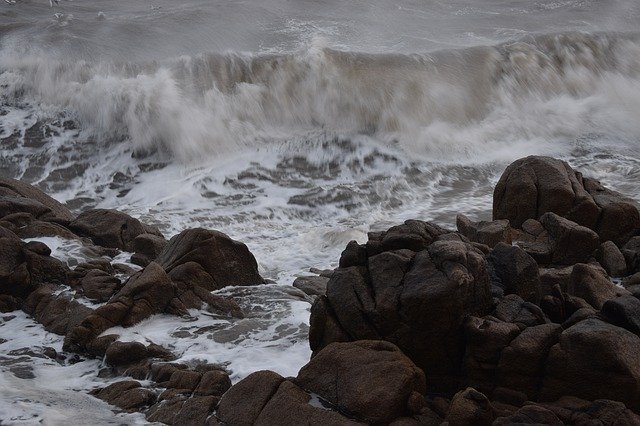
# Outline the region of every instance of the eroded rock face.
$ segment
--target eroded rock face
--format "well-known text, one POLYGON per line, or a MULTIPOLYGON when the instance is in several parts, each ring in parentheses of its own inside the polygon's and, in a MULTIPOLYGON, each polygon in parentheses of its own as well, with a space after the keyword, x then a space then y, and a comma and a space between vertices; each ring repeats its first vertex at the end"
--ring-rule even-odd
POLYGON ((520 228, 527 219, 539 219, 544 213, 551 212, 578 224, 596 231, 602 241, 610 240, 619 245, 624 244, 635 230, 640 227, 640 215, 634 202, 618 193, 607 189, 593 179, 583 178, 582 174, 572 169, 566 162, 548 157, 532 156, 515 161, 505 170, 494 190, 493 211, 493 219, 508 219, 513 227, 520 228))
POLYGON ((451 380, 459 374, 464 349, 462 323, 467 315, 484 315, 490 310, 489 277, 483 252, 468 242, 436 238, 447 238, 448 233, 440 228, 424 222, 410 221, 403 226, 391 228, 388 232, 372 235, 367 245, 355 247, 351 242, 341 257, 341 267, 334 272, 327 286, 327 295, 317 299, 312 309, 310 336, 311 349, 316 353, 332 342, 379 339, 394 343, 422 369, 429 372, 429 381, 435 387, 455 387, 451 380))
MULTIPOLYGON (((179 279, 179 268, 183 265, 190 263, 200 266, 202 277, 210 282, 209 288, 213 290, 232 285, 252 285, 264 283, 264 279, 259 275, 257 262, 244 243, 233 240, 225 234, 218 231, 197 228, 187 230, 173 237, 156 260, 175 279, 179 279)), ((190 279, 187 275, 184 280, 190 279)))
POLYGON ((343 411, 349 413, 368 423, 387 423, 406 414, 411 414, 408 402, 414 392, 420 395, 425 392, 425 377, 423 372, 393 344, 383 341, 358 341, 347 343, 333 343, 322 350, 305 366, 299 372, 296 383, 307 391, 317 394, 343 411))

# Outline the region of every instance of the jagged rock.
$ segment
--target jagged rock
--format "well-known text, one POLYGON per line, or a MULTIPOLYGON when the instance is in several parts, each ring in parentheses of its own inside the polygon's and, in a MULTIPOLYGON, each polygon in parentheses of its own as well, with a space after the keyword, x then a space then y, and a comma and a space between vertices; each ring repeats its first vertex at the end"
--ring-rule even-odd
POLYGON ((96 397, 125 410, 133 410, 141 407, 150 405, 154 403, 156 399, 155 393, 148 389, 142 388, 140 383, 136 381, 128 380, 114 383, 94 393, 96 397))
POLYGON ((627 271, 626 261, 622 253, 612 241, 607 241, 602 243, 596 254, 596 260, 600 263, 610 276, 615 277, 621 277, 626 275, 627 271))
POLYGON ((133 251, 133 241, 137 236, 146 232, 142 223, 136 219, 122 212, 110 209, 96 209, 86 211, 82 213, 73 221, 69 224, 69 228, 76 233, 82 236, 89 237, 96 245, 129 251, 133 251))
POLYGON ((522 297, 526 301, 538 304, 541 298, 540 281, 537 262, 523 250, 517 246, 513 246, 503 243, 499 243, 494 248, 488 258, 488 262, 492 273, 497 279, 495 284, 502 288, 505 294, 516 294, 522 297))
POLYGON ((582 298, 592 306, 599 310, 607 300, 612 299, 618 296, 629 294, 627 291, 614 285, 606 273, 602 268, 593 265, 585 264, 578 264, 574 266, 571 276, 571 280, 567 289, 567 293, 574 296, 582 298))
POLYGON ((559 342, 552 347, 546 362, 546 368, 540 395, 541 400, 555 400, 566 395, 572 395, 590 400, 603 398, 621 401, 633 410, 640 410, 640 363, 636 360, 640 349, 640 337, 622 328, 614 326, 596 318, 591 318, 580 322, 564 330, 560 336, 559 342))
POLYGON ((512 241, 511 236, 511 230, 508 220, 484 221, 474 222, 464 215, 458 214, 456 218, 456 223, 458 232, 468 238, 470 241, 484 244, 491 248, 495 247, 499 243, 505 243, 510 245, 512 241))
MULTIPOLYGON (((27 204, 31 206, 37 206, 38 214, 34 216, 43 220, 66 224, 73 220, 74 217, 70 211, 63 205, 34 187, 25 183, 9 178, 0 178, 0 200, 4 200, 9 197, 20 199, 27 204)), ((1 216, 5 216, 11 212, 28 211, 6 206, 5 201, 0 201, 1 208, 0 209, 4 214, 1 216)))
POLYGON ((497 369, 496 380, 500 386, 524 393, 531 399, 536 399, 543 375, 545 364, 550 348, 557 343, 562 329, 558 324, 544 324, 526 328, 512 340, 501 353, 497 369))
POLYGON ((300 370, 296 383, 303 388, 318 395, 336 406, 342 411, 349 413, 368 423, 388 423, 394 419, 410 412, 408 405, 409 399, 414 392, 420 394, 425 392, 425 378, 423 372, 392 343, 381 341, 358 341, 346 343, 334 343, 326 347, 313 357, 309 363, 300 370))
POLYGON ((485 395, 472 388, 468 388, 455 394, 450 405, 444 421, 451 425, 468 426, 476 426, 491 425, 495 418, 494 409, 490 402, 485 395))
POLYGON ((147 412, 147 420, 151 422, 159 422, 174 426, 176 416, 179 412, 187 399, 187 396, 183 395, 178 395, 168 399, 159 398, 160 401, 151 406, 147 412))
POLYGON ((609 322, 626 329, 640 336, 640 300, 632 295, 625 295, 607 301, 603 304, 601 312, 609 322))
MULTIPOLYGON (((178 267, 187 263, 192 262, 200 266, 203 271, 211 277, 212 289, 217 289, 232 285, 252 285, 264 283, 264 279, 259 275, 256 260, 244 243, 233 240, 221 232, 196 228, 184 231, 172 238, 166 247, 158 257, 157 262, 163 266, 167 272, 171 273, 173 279, 177 280, 177 272, 172 273, 178 267)), ((185 282, 190 277, 184 277, 185 282)))
POLYGON ((599 237, 595 232, 588 228, 577 224, 554 213, 548 212, 540 217, 540 221, 547 231, 549 236, 553 263, 563 265, 570 265, 581 262, 586 262, 599 246, 599 237))
POLYGON ((187 366, 183 364, 156 362, 151 365, 151 379, 159 383, 164 382, 168 382, 175 371, 187 369, 187 366))
POLYGON ((516 161, 508 166, 495 187, 493 203, 493 219, 509 219, 511 225, 518 228, 528 219, 536 219, 548 212, 554 213, 580 225, 595 230, 603 241, 611 240, 617 244, 624 244, 630 236, 640 225, 640 215, 633 201, 613 191, 608 190, 596 181, 582 177, 581 173, 574 171, 566 162, 547 157, 531 156, 516 161))
POLYGON ((422 369, 429 372, 430 382, 436 387, 455 389, 455 377, 459 374, 464 348, 462 340, 462 321, 468 315, 484 316, 490 309, 489 279, 484 254, 471 244, 459 241, 435 241, 418 253, 405 249, 397 249, 402 243, 420 249, 429 241, 437 237, 427 237, 430 225, 419 226, 414 220, 411 226, 423 231, 411 236, 408 231, 412 227, 395 228, 392 240, 384 233, 376 234, 373 241, 367 242, 367 252, 376 253, 368 257, 365 265, 336 269, 327 286, 327 294, 318 298, 312 309, 310 335, 311 348, 315 353, 334 341, 381 339, 394 343, 422 369), (382 246, 393 247, 393 251, 380 252, 382 246))
POLYGON ((43 285, 29 295, 22 306, 23 310, 44 326, 47 331, 60 335, 64 335, 72 328, 76 326, 80 323, 89 315, 93 312, 91 309, 72 299, 68 295, 62 294, 57 294, 58 288, 51 285, 43 285))

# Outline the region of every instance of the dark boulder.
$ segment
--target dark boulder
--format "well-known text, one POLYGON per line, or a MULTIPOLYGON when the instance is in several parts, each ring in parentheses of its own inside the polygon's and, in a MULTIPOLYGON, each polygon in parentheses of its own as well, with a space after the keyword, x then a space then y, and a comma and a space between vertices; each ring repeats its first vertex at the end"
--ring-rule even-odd
POLYGON ((526 328, 506 346, 501 353, 497 369, 496 380, 500 386, 527 394, 529 399, 537 399, 537 394, 544 374, 545 364, 550 348, 557 343, 562 329, 558 324, 544 324, 526 328))
POLYGON ((469 426, 476 426, 491 425, 495 418, 495 411, 491 403, 485 395, 472 388, 468 388, 455 394, 452 400, 444 420, 450 425, 469 426))
POLYGON ((306 276, 302 277, 297 277, 294 281, 292 285, 302 291, 306 294, 313 297, 322 295, 326 294, 327 285, 329 278, 321 276, 306 276))
POLYGON ((425 378, 423 372, 393 344, 383 341, 357 341, 346 343, 334 343, 328 346, 315 355, 308 364, 301 369, 296 380, 297 384, 306 390, 316 394, 337 407, 341 411, 349 413, 362 420, 372 424, 387 423, 398 417, 411 413, 409 406, 409 400, 414 392, 421 394, 425 392, 425 378))
POLYGON ((540 397, 543 400, 552 401, 566 395, 572 395, 590 400, 609 399, 622 402, 633 410, 640 410, 640 365, 637 358, 640 348, 640 337, 622 328, 614 326, 596 318, 591 318, 577 323, 562 332, 558 343, 551 348, 546 363, 545 375, 543 380, 540 397))
POLYGON ((549 235, 549 239, 552 255, 552 263, 562 265, 570 265, 581 262, 585 262, 592 256, 599 246, 599 237, 595 232, 588 228, 577 224, 554 213, 548 212, 540 217, 540 221, 549 235))
POLYGON ((493 209, 493 219, 509 219, 512 226, 520 228, 527 219, 537 219, 545 213, 552 212, 578 224, 589 228, 597 232, 602 241, 610 240, 619 245, 624 244, 635 230, 640 227, 640 215, 634 202, 618 193, 605 188, 597 181, 582 177, 581 173, 574 171, 566 162, 548 157, 531 156, 515 161, 505 170, 494 190, 493 209))
POLYGON ((625 258, 621 251, 619 249, 612 241, 606 241, 600 245, 600 247, 596 253, 596 259, 611 277, 622 277, 627 275, 627 268, 625 258))
POLYGON ((119 292, 106 304, 98 308, 79 325, 70 330, 65 339, 65 350, 82 351, 90 341, 109 328, 120 324, 125 327, 133 325, 154 314, 166 311, 175 295, 175 286, 161 267, 155 263, 151 263, 147 268, 131 277, 119 292))
POLYGON ((567 291, 569 295, 575 296, 583 299, 596 309, 600 310, 605 302, 616 297, 629 294, 625 289, 615 286, 603 269, 597 266, 586 264, 576 264, 573 269, 567 291))
POLYGON ((27 243, 11 238, 0 238, 0 294, 5 294, 19 298, 25 298, 42 283, 65 284, 70 270, 61 262, 50 256, 51 251, 46 245, 40 242, 27 243))
POLYGON ((488 257, 488 263, 493 277, 497 278, 495 284, 502 288, 505 294, 518 294, 523 300, 537 304, 540 302, 541 297, 539 271, 536 261, 521 248, 503 243, 497 244, 488 257))
POLYGON ((96 209, 83 212, 73 221, 69 224, 69 228, 79 235, 90 238, 97 245, 110 248, 115 248, 128 251, 133 251, 133 241, 139 235, 146 233, 144 226, 140 221, 122 212, 110 209, 96 209))
POLYGON ((456 218, 456 223, 458 232, 466 237, 471 241, 486 245, 491 248, 495 247, 499 243, 505 243, 510 245, 512 241, 511 230, 508 220, 484 221, 474 222, 464 215, 458 214, 456 218))
POLYGON ((154 403, 156 399, 155 393, 148 389, 142 388, 140 382, 129 380, 115 383, 92 393, 97 397, 112 405, 128 411, 133 411, 154 403))
MULTIPOLYGON (((280 385, 275 393, 266 404, 256 419, 254 425, 257 426, 270 426, 274 425, 291 426, 305 425, 350 426, 361 424, 347 418, 336 412, 312 405, 310 395, 290 381, 284 381, 280 385)), ((237 424, 234 420, 228 424, 237 424)))
POLYGON ((276 373, 269 371, 259 371, 249 375, 232 387, 224 394, 219 403, 216 415, 222 422, 239 426, 252 426, 260 414, 263 409, 276 392, 285 379, 276 373))
POLYGON ((640 336, 640 300, 632 295, 625 295, 606 301, 602 307, 601 314, 611 323, 628 330, 640 336))
POLYGON ((132 262, 144 267, 148 265, 150 262, 155 261, 160 254, 166 247, 168 243, 164 236, 147 233, 138 235, 134 238, 132 246, 134 253, 131 258, 132 262))
MULTIPOLYGON (((30 200, 32 206, 38 205, 42 207, 37 208, 38 214, 34 216, 42 220, 55 222, 63 224, 67 224, 74 219, 72 213, 62 204, 31 185, 9 178, 0 178, 0 200, 7 200, 3 197, 22 198, 27 204, 30 200)), ((29 212, 30 208, 28 210, 12 209, 5 209, 4 201, 0 201, 2 216, 9 214, 10 212, 25 211, 29 212)))
MULTIPOLYGON (((433 241, 426 249, 416 253, 407 249, 379 252, 380 246, 375 244, 374 254, 368 257, 365 265, 337 269, 329 280, 326 296, 319 297, 312 308, 310 335, 311 348, 315 353, 333 341, 382 339, 394 343, 422 369, 429 372, 430 381, 435 388, 456 389, 455 378, 459 374, 464 350, 462 323, 467 315, 484 316, 490 309, 489 277, 484 253, 465 241, 433 241)), ((391 246, 397 248, 401 241, 411 242, 413 248, 421 248, 430 239, 423 235, 419 238, 395 238, 391 246)), ((374 236, 384 242, 385 233, 374 236)), ((420 229, 431 229, 426 225, 420 229)), ((399 233, 405 237, 409 233, 399 233)))
MULTIPOLYGON (((221 232, 196 228, 184 231, 172 238, 157 259, 158 263, 164 267, 166 271, 170 273, 180 266, 190 262, 199 265, 203 272, 211 277, 212 289, 217 289, 232 285, 252 285, 264 283, 264 279, 259 275, 257 262, 244 243, 233 240, 221 232)), ((171 275, 175 279, 176 273, 171 275)))
POLYGON ((25 312, 30 315, 38 322, 43 325, 46 330, 55 334, 64 335, 72 328, 78 325, 88 316, 93 312, 90 308, 74 300, 67 294, 63 293, 59 294, 59 288, 51 285, 43 285, 31 293, 26 299, 22 307, 25 312))
POLYGON ((502 321, 490 316, 479 318, 471 316, 465 322, 466 349, 465 353, 464 366, 468 385, 485 392, 491 392, 495 384, 496 371, 503 351, 520 333, 520 327, 516 324, 502 321))
POLYGON ((542 425, 555 426, 563 426, 565 423, 560 420, 553 411, 537 405, 525 405, 514 413, 508 416, 502 417, 498 417, 491 425, 496 426, 528 425, 535 426, 542 425))

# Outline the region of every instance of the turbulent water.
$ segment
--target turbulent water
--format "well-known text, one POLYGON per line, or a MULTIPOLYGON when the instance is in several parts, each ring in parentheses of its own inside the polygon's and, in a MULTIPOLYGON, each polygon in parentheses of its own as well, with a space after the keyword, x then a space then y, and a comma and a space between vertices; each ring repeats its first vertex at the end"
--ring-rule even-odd
MULTIPOLYGON (((640 3, 630 0, 435 0, 363 1, 302 0, 186 1, 63 1, 51 8, 46 0, 18 0, 0 4, 0 175, 30 182, 78 212, 92 207, 117 208, 161 228, 167 237, 194 226, 218 229, 247 244, 272 284, 255 288, 227 288, 220 292, 237 298, 248 317, 243 320, 219 320, 197 311, 195 323, 168 316, 156 316, 130 329, 117 330, 123 340, 151 341, 169 347, 185 361, 200 359, 225 365, 235 381, 259 369, 270 369, 294 376, 310 355, 307 340, 309 300, 290 286, 295 277, 307 274, 310 267, 334 267, 345 243, 410 218, 429 219, 452 228, 457 212, 484 219, 490 218, 493 185, 508 162, 531 153, 557 156, 613 188, 640 200, 640 16, 640 3)), ((145 423, 141 415, 115 414, 106 404, 86 395, 86 391, 109 382, 97 375, 102 363, 94 359, 71 364, 25 355, 24 348, 61 347, 63 338, 48 333, 22 313, 0 317, 0 424, 83 424, 90 417, 95 424, 145 423)), ((81 249, 67 240, 42 239, 72 267, 82 258, 81 249)))

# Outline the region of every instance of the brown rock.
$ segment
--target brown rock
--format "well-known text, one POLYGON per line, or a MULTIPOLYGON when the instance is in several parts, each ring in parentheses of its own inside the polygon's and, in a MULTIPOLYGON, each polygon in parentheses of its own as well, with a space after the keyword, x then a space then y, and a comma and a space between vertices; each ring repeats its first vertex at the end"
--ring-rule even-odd
POLYGON ((607 300, 629 293, 625 290, 615 286, 611 281, 604 270, 596 266, 585 264, 578 264, 574 266, 571 276, 571 280, 567 289, 568 294, 582 298, 592 306, 599 310, 607 300))
POLYGON ((20 181, 8 178, 0 178, 0 195, 7 196, 21 197, 36 202, 45 207, 47 211, 41 216, 43 220, 52 221, 65 224, 73 220, 73 216, 69 210, 63 205, 34 187, 20 181))
POLYGON ((231 381, 228 374, 226 372, 219 370, 212 370, 204 373, 195 391, 195 395, 200 395, 220 397, 231 387, 231 381))
POLYGON ((152 405, 156 399, 155 394, 150 390, 142 388, 140 383, 136 381, 119 381, 100 390, 96 393, 97 397, 109 403, 125 410, 134 410, 144 406, 152 405))
POLYGON ((581 262, 586 262, 599 246, 599 237, 595 232, 588 228, 577 224, 554 213, 549 212, 544 214, 540 219, 540 221, 549 235, 552 254, 552 262, 556 264, 565 265, 570 265, 581 262))
POLYGON ((425 374, 418 368, 392 343, 381 341, 358 341, 347 343, 333 343, 325 348, 312 358, 310 362, 300 370, 296 383, 305 389, 316 394, 345 411, 369 423, 386 423, 408 412, 408 402, 412 392, 425 393, 425 374))
POLYGON ((455 394, 452 400, 445 418, 445 422, 447 422, 451 425, 470 426, 474 426, 491 425, 495 418, 494 410, 491 404, 485 395, 472 388, 468 388, 455 394))
POLYGON ((510 245, 512 241, 511 236, 511 230, 508 220, 484 221, 474 222, 464 215, 458 213, 456 221, 458 232, 468 238, 470 241, 484 244, 491 248, 495 247, 499 243, 505 243, 510 245))
POLYGON ((172 424, 183 426, 199 426, 204 425, 206 420, 213 412, 218 400, 218 398, 211 396, 193 396, 185 401, 180 410, 175 417, 172 424))
POLYGON ((82 213, 73 221, 69 225, 70 229, 81 236, 89 237, 96 244, 101 246, 129 251, 133 251, 133 240, 139 235, 145 233, 145 229, 140 221, 122 212, 116 210, 106 209, 95 209, 86 211, 82 213))
POLYGON ((622 253, 612 241, 606 241, 600 245, 600 247, 596 253, 596 260, 600 263, 610 276, 615 277, 621 277, 626 275, 627 270, 625 258, 622 253))
POLYGON ((157 263, 152 263, 139 273, 131 277, 123 287, 107 304, 100 307, 90 315, 79 325, 70 330, 65 339, 64 348, 69 351, 83 351, 89 342, 107 329, 116 325, 121 325, 125 327, 132 326, 153 314, 165 312, 175 294, 175 287, 161 267, 157 263))
POLYGON ((145 345, 138 342, 125 342, 115 341, 106 349, 105 358, 107 363, 114 366, 130 364, 140 361, 149 357, 149 354, 145 345))
POLYGON ((604 322, 595 318, 582 321, 563 331, 557 344, 551 348, 546 364, 546 370, 540 397, 544 400, 554 400, 565 395, 573 395, 590 400, 602 398, 621 401, 634 411, 640 409, 640 365, 637 361, 637 355, 640 350, 640 337, 626 330, 604 322))
POLYGON ((522 297, 526 301, 539 304, 541 298, 540 281, 537 262, 521 248, 503 243, 499 243, 494 248, 488 258, 488 263, 493 274, 497 279, 496 285, 503 288, 505 294, 516 294, 522 297))
POLYGON ((224 394, 219 403, 216 415, 221 422, 241 426, 253 426, 265 406, 276 392, 285 379, 276 373, 269 371, 259 371, 249 375, 231 388, 224 394))
POLYGON ((212 278, 215 288, 220 288, 232 285, 252 285, 264 283, 264 279, 259 275, 256 260, 244 244, 234 240, 220 232, 197 228, 187 230, 173 237, 167 246, 159 256, 157 260, 169 273, 179 266, 188 262, 195 262, 212 278))
MULTIPOLYGON (((327 286, 327 294, 318 298, 312 308, 310 336, 311 349, 316 353, 332 341, 382 339, 394 343, 422 369, 429 372, 430 382, 437 389, 455 390, 464 351, 462 339, 462 322, 467 315, 483 316, 488 313, 490 306, 489 279, 484 254, 472 245, 461 241, 445 240, 433 242, 427 249, 417 253, 407 249, 379 252, 385 243, 395 247, 402 242, 419 248, 430 239, 429 232, 410 234, 406 225, 405 232, 394 231, 396 236, 390 240, 385 240, 387 234, 376 234, 374 240, 367 243, 366 250, 375 254, 368 257, 365 265, 336 269, 327 286)), ((422 229, 430 229, 430 224, 425 224, 422 229)), ((419 227, 414 220, 412 226, 419 227)))
POLYGON ((557 343, 562 330, 558 324, 544 324, 526 328, 505 347, 501 354, 497 370, 497 381, 500 386, 522 392, 531 399, 537 399, 537 391, 540 387, 548 354, 551 347, 557 343))
POLYGON ((254 424, 256 426, 271 426, 275 424, 285 426, 296 426, 304 424, 309 425, 333 425, 337 426, 363 424, 352 421, 333 411, 311 405, 310 402, 311 397, 304 391, 289 381, 283 381, 276 392, 270 399, 261 411, 254 424))

